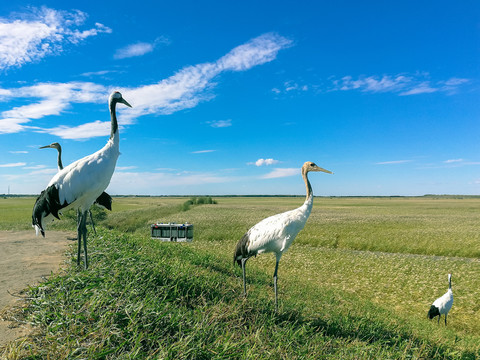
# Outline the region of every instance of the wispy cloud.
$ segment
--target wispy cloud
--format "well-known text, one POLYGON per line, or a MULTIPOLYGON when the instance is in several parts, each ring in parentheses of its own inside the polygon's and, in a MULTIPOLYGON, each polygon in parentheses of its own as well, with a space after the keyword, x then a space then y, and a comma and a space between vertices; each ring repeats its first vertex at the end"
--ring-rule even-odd
POLYGON ((76 44, 91 36, 95 36, 101 33, 110 33, 111 29, 100 23, 95 23, 95 27, 85 30, 78 29, 86 20, 87 14, 78 10, 70 12, 52 9, 45 7, 37 8, 31 7, 29 13, 13 13, 7 18, 0 18, 0 70, 4 70, 12 67, 20 67, 27 63, 38 61, 48 55, 56 55, 63 51, 65 44, 76 44))
POLYGON ((151 42, 139 42, 132 44, 126 46, 117 50, 114 55, 114 59, 121 59, 133 57, 142 56, 148 53, 153 52, 156 47, 160 44, 168 44, 169 40, 165 37, 158 37, 155 41, 151 42))
POLYGON ((377 162, 376 165, 389 165, 402 164, 412 162, 412 160, 393 160, 395 161, 391 161, 377 162))
POLYGON ((217 150, 200 150, 198 151, 194 151, 190 153, 195 154, 210 153, 215 151, 217 150))
POLYGON ((133 189, 137 189, 135 193, 143 193, 142 189, 148 189, 148 194, 163 194, 166 192, 165 188, 186 186, 187 188, 193 186, 200 186, 206 184, 212 184, 225 183, 235 181, 234 177, 220 176, 214 173, 176 173, 154 172, 132 172, 116 171, 112 178, 109 188, 117 194, 130 194, 133 189))
POLYGON ((27 151, 9 151, 9 153, 14 154, 26 154, 29 152, 27 151))
POLYGON ((115 60, 116 59, 121 59, 139 56, 141 56, 153 51, 154 49, 153 45, 149 43, 140 42, 138 43, 132 44, 120 49, 118 49, 114 55, 115 60))
POLYGON ((4 164, 0 164, 0 168, 6 168, 17 167, 21 167, 26 165, 26 163, 22 162, 18 162, 16 163, 10 163, 4 164))
POLYGON ((265 159, 261 158, 256 161, 247 163, 249 165, 255 165, 258 167, 266 165, 271 165, 276 164, 280 162, 279 160, 275 160, 271 158, 265 159))
POLYGON ((334 79, 332 81, 333 86, 332 91, 352 91, 354 90, 363 92, 382 93, 389 92, 396 93, 401 96, 414 95, 437 92, 454 93, 460 86, 469 82, 469 79, 457 78, 452 78, 445 80, 437 81, 433 81, 427 73, 419 74, 404 74, 394 75, 372 76, 361 76, 355 79, 351 76, 343 76, 340 80, 334 79))
POLYGON ((38 170, 47 168, 47 166, 45 165, 43 165, 39 164, 41 165, 27 166, 23 167, 23 169, 32 170, 38 170))
POLYGON ((78 126, 67 126, 61 125, 57 127, 46 129, 38 129, 37 132, 50 134, 66 139, 80 140, 98 136, 104 136, 110 133, 111 126, 110 122, 104 122, 97 120, 97 121, 89 123, 82 124, 78 126))
POLYGON ((86 72, 79 75, 81 76, 88 77, 99 76, 103 76, 112 73, 116 73, 120 71, 112 70, 99 70, 101 71, 90 72, 86 72))
POLYGON ((114 169, 117 171, 121 171, 132 170, 137 168, 137 166, 118 166, 114 169))
POLYGON ((450 160, 446 160, 443 162, 449 164, 456 163, 464 162, 464 159, 448 159, 450 160))
POLYGON ((230 119, 226 119, 228 120, 221 120, 207 121, 207 124, 214 128, 221 128, 228 127, 232 126, 232 120, 230 119))
MULTIPOLYGON (((30 123, 32 120, 41 118, 52 115, 59 115, 69 108, 72 103, 85 103, 89 102, 94 103, 105 100, 109 90, 103 86, 88 82, 71 82, 69 83, 41 83, 34 85, 13 89, 9 89, 3 100, 19 99, 26 98, 40 98, 39 102, 16 107, 10 110, 4 111, 0 113, 0 133, 14 133, 22 131, 28 128, 26 124, 30 123)), ((64 131, 66 127, 59 125, 59 130, 64 131)), ((38 132, 45 132, 48 130, 37 129, 38 132)), ((98 129, 94 126, 92 129, 93 133, 98 129)))
POLYGON ((301 172, 299 168, 276 168, 269 173, 265 175, 264 174, 261 178, 265 179, 278 178, 287 177, 297 175, 301 172))
POLYGON ((310 88, 308 85, 304 84, 300 84, 294 81, 289 80, 283 83, 282 86, 271 89, 273 90, 271 91, 277 94, 293 92, 305 92, 309 90, 310 88))
MULTIPOLYGON (((185 67, 173 75, 155 84, 131 88, 117 87, 134 107, 123 113, 123 109, 117 109, 123 116, 119 117, 119 124, 124 125, 131 124, 138 117, 151 114, 163 115, 194 107, 199 103, 214 98, 212 90, 215 86, 215 78, 225 71, 245 71, 254 66, 260 65, 275 59, 279 51, 291 45, 291 41, 275 33, 268 33, 253 39, 233 49, 224 56, 214 62, 185 67)), ((0 89, 0 101, 39 98, 40 101, 17 107, 0 113, 0 133, 14 133, 29 129, 40 132, 50 131, 60 137, 71 139, 77 139, 108 135, 109 128, 99 121, 74 127, 59 125, 51 129, 39 129, 28 124, 33 120, 52 115, 60 115, 71 107, 71 103, 95 103, 104 102, 112 88, 90 82, 71 82, 69 83, 42 83, 30 86, 10 89, 0 89)), ((225 121, 224 126, 229 123, 225 121)))

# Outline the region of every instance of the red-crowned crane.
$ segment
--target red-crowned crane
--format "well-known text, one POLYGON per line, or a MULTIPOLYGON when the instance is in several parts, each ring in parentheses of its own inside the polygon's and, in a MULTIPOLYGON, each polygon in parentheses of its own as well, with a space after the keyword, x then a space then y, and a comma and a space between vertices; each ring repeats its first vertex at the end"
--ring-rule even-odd
POLYGON ((308 172, 323 172, 332 174, 332 172, 324 169, 311 162, 305 162, 300 170, 305 183, 306 189, 306 198, 304 204, 296 209, 279 214, 271 216, 261 221, 249 229, 240 240, 237 244, 234 254, 233 261, 242 267, 243 277, 243 295, 246 296, 246 281, 245 268, 246 262, 249 258, 258 254, 271 252, 275 253, 276 258, 276 262, 274 274, 275 310, 278 311, 277 292, 277 275, 280 258, 292 243, 297 235, 303 228, 310 214, 313 203, 313 192, 308 177, 308 172))
POLYGON ((130 107, 132 107, 117 90, 109 96, 109 106, 111 118, 111 132, 109 140, 103 148, 96 152, 72 163, 57 173, 38 197, 34 206, 32 216, 32 225, 36 228, 36 233, 41 232, 45 237, 44 224, 45 220, 53 220, 53 216, 59 219, 58 214, 59 210, 64 209, 74 208, 80 211, 80 220, 77 228, 78 243, 77 264, 80 264, 81 241, 83 237, 85 268, 88 268, 86 219, 90 207, 108 186, 114 171, 119 154, 119 134, 116 113, 116 103, 122 103, 130 107))
POLYGON ((448 274, 448 279, 449 287, 446 293, 434 301, 429 310, 427 316, 430 320, 437 316, 439 317, 437 323, 439 323, 441 315, 445 315, 445 327, 447 324, 447 317, 448 313, 451 309, 453 304, 453 294, 451 284, 451 274, 448 274))
MULTIPOLYGON (((99 207, 104 208, 111 211, 112 209, 111 204, 112 206, 112 199, 110 195, 106 192, 102 192, 102 194, 95 200, 94 204, 99 207)), ((40 149, 51 148, 56 149, 58 153, 57 164, 59 171, 63 170, 62 157, 61 159, 62 147, 57 141, 52 144, 40 147, 40 149)), ((91 211, 89 209, 89 214, 94 232, 96 235, 96 231, 91 211)), ((80 220, 80 212, 78 215, 78 220, 80 220)))

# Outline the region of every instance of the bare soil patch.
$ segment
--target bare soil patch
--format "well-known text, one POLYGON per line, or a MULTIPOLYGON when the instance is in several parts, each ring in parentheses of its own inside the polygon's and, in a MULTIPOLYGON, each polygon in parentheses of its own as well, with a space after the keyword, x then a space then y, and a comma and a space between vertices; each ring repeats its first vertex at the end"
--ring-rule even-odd
MULTIPOLYGON (((57 272, 63 263, 68 246, 76 234, 67 232, 49 231, 44 238, 40 236, 36 237, 33 229, 30 231, 0 231, 0 312, 13 304, 20 299, 10 294, 19 294, 30 285, 38 284, 44 277, 48 277, 53 272, 57 272)), ((28 333, 29 329, 7 321, 0 320, 0 347, 28 333)))

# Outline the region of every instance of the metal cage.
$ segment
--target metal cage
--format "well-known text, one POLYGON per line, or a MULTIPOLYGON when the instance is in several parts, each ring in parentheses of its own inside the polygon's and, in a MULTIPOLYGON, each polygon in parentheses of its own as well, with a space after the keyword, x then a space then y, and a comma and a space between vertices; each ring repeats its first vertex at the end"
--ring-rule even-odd
POLYGON ((151 237, 162 241, 179 242, 189 242, 193 241, 193 224, 161 223, 151 224, 151 237))

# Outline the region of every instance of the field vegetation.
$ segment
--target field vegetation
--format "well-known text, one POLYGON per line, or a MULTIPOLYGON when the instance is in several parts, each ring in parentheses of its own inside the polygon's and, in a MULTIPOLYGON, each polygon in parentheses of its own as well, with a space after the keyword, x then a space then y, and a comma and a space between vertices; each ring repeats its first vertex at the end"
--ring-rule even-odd
MULTIPOLYGON (((274 256, 266 253, 248 261, 247 273, 247 299, 242 298, 241 269, 233 266, 233 251, 237 242, 248 228, 267 216, 294 208, 302 204, 303 197, 218 197, 215 204, 193 204, 184 210, 186 198, 114 197, 113 212, 96 216, 97 236, 89 236, 90 269, 76 266, 74 243, 66 259, 65 269, 38 286, 28 289, 24 307, 7 311, 2 315, 35 325, 36 332, 22 341, 10 344, 0 352, 6 359, 74 359, 78 358, 99 359, 211 359, 236 358, 287 359, 476 359, 480 358, 480 283, 479 198, 431 197, 413 198, 316 198, 310 220, 279 264, 279 314, 274 313, 272 277, 274 268, 274 256), (194 241, 190 243, 162 243, 149 237, 150 223, 171 221, 194 223, 194 241), (430 304, 447 290, 447 273, 452 273, 454 300, 447 327, 428 320, 426 315, 430 304)), ((0 230, 29 229, 34 198, 0 199, 0 230)), ((75 216, 64 216, 63 220, 48 225, 46 235, 53 229, 75 229, 75 216)))

